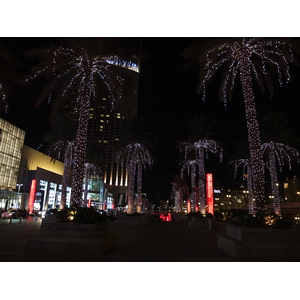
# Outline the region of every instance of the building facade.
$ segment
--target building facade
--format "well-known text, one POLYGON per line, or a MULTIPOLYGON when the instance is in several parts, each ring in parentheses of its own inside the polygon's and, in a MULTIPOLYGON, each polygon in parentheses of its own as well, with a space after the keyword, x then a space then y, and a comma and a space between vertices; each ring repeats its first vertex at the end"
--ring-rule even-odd
MULTIPOLYGON (((125 202, 128 182, 128 176, 126 166, 116 162, 116 155, 118 148, 118 144, 123 135, 123 125, 127 118, 135 117, 137 113, 138 94, 139 74, 138 65, 128 67, 123 65, 119 65, 118 73, 123 79, 122 97, 120 102, 113 104, 107 90, 103 87, 96 95, 95 99, 91 103, 89 124, 88 133, 88 138, 99 143, 101 151, 100 155, 101 167, 103 176, 103 180, 106 192, 110 200, 108 204, 109 208, 115 208, 119 206, 124 206, 125 202)), ((118 62, 111 62, 118 65, 118 62)))
POLYGON ((17 191, 21 186, 18 180, 19 167, 21 162, 23 143, 24 145, 25 132, 8 122, 1 118, 0 119, 0 209, 8 209, 12 207, 19 208, 21 200, 20 195, 17 191))

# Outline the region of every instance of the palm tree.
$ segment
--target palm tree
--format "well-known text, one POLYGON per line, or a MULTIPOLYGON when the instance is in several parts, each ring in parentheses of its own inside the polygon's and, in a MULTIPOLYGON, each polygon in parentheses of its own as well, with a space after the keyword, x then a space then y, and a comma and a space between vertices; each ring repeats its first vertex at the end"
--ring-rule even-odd
MULTIPOLYGON (((199 164, 200 166, 200 161, 196 159, 192 160, 189 160, 187 159, 180 163, 181 167, 181 178, 183 178, 183 175, 184 171, 188 171, 187 172, 190 177, 191 183, 191 206, 192 211, 196 211, 196 172, 197 168, 200 169, 199 164)), ((205 208, 204 215, 206 210, 205 208)))
POLYGON ((188 187, 185 181, 178 175, 174 175, 171 183, 172 187, 172 198, 174 199, 175 207, 175 211, 178 212, 182 212, 183 199, 188 192, 188 187))
POLYGON ((117 162, 124 164, 125 162, 126 166, 128 175, 128 208, 127 212, 132 213, 134 208, 133 207, 134 192, 135 186, 135 182, 137 185, 137 192, 138 196, 137 201, 137 212, 140 212, 141 208, 142 178, 142 171, 147 165, 151 168, 154 160, 151 150, 153 146, 153 139, 150 132, 146 131, 145 129, 147 125, 144 119, 132 118, 126 121, 124 128, 124 136, 121 142, 120 140, 121 145, 116 158, 117 162))
POLYGON ((264 142, 262 145, 262 151, 266 158, 265 159, 266 166, 269 171, 271 179, 271 188, 273 197, 273 201, 274 213, 281 216, 281 209, 279 192, 278 183, 278 179, 277 166, 282 173, 282 168, 285 162, 288 162, 289 169, 291 169, 291 162, 293 158, 299 162, 299 152, 293 147, 286 144, 290 141, 297 142, 297 140, 299 144, 299 138, 294 136, 291 129, 287 127, 288 123, 285 113, 280 112, 275 114, 276 113, 270 113, 260 116, 260 120, 262 131, 262 139, 264 142))
POLYGON ((282 143, 276 143, 272 141, 271 142, 262 144, 262 148, 263 154, 266 154, 266 165, 270 173, 271 179, 271 185, 273 197, 273 201, 274 213, 281 216, 281 210, 279 192, 277 184, 278 183, 278 179, 276 165, 278 165, 281 171, 285 161, 288 161, 289 167, 291 170, 291 157, 295 158, 299 161, 299 152, 294 148, 289 146, 282 143))
POLYGON ((62 180, 62 187, 60 207, 62 210, 66 205, 67 193, 67 189, 69 178, 69 176, 73 161, 74 148, 75 148, 76 123, 73 115, 65 113, 61 113, 58 115, 56 115, 55 120, 51 129, 45 136, 44 139, 47 144, 47 150, 52 157, 54 156, 58 159, 63 159, 64 166, 64 170, 62 180))
POLYGON ((243 174, 247 174, 247 187, 246 187, 248 191, 248 204, 249 214, 253 214, 252 215, 255 213, 254 208, 253 194, 252 181, 252 173, 251 168, 250 159, 246 158, 242 158, 240 159, 236 159, 230 162, 230 164, 234 164, 234 176, 236 176, 237 169, 241 166, 243 167, 243 174))
POLYGON ((253 192, 255 200, 256 209, 266 210, 264 195, 264 167, 262 155, 261 140, 256 110, 253 83, 253 78, 257 79, 259 83, 263 79, 258 79, 259 70, 262 70, 264 79, 268 78, 269 71, 267 67, 275 67, 278 74, 279 85, 281 86, 283 82, 283 74, 286 74, 286 81, 288 82, 290 78, 289 62, 293 61, 291 48, 287 43, 279 41, 266 41, 256 38, 244 38, 240 40, 227 41, 213 48, 206 53, 206 62, 203 76, 200 83, 200 89, 203 93, 203 99, 205 99, 205 87, 218 69, 226 65, 227 69, 226 73, 223 79, 222 89, 224 102, 226 105, 228 92, 232 90, 236 79, 238 75, 241 83, 244 100, 251 163, 252 167, 253 183, 253 192))
MULTIPOLYGON (((187 122, 191 130, 187 141, 178 141, 179 147, 184 149, 185 157, 186 160, 189 152, 194 151, 197 162, 198 170, 198 191, 200 207, 199 208, 201 213, 204 214, 206 213, 205 180, 205 161, 208 157, 208 153, 210 153, 219 156, 220 160, 222 160, 222 149, 217 141, 208 138, 213 135, 212 127, 214 123, 214 120, 212 120, 207 116, 194 117, 194 118, 187 122)), ((195 209, 195 205, 193 205, 193 209, 195 209)))
POLYGON ((20 64, 16 57, 11 53, 8 47, 1 43, 0 46, 0 113, 7 112, 8 108, 8 102, 9 98, 11 98, 13 94, 14 88, 17 85, 21 82, 21 75, 19 74, 19 70, 20 64))
POLYGON ((68 45, 64 46, 52 46, 30 50, 27 54, 31 56, 38 56, 41 60, 33 69, 31 75, 25 80, 30 81, 40 76, 44 76, 46 80, 45 86, 37 101, 38 104, 43 103, 49 96, 54 98, 56 104, 64 103, 66 99, 72 99, 75 103, 75 109, 78 110, 78 124, 75 144, 71 200, 74 205, 80 205, 82 198, 82 186, 84 175, 84 165, 86 157, 87 132, 90 109, 90 104, 94 97, 98 86, 104 85, 112 97, 112 103, 119 99, 121 94, 121 79, 117 74, 117 69, 124 65, 129 66, 131 62, 120 59, 112 53, 108 53, 103 46, 106 41, 92 38, 78 38, 70 41, 68 45))

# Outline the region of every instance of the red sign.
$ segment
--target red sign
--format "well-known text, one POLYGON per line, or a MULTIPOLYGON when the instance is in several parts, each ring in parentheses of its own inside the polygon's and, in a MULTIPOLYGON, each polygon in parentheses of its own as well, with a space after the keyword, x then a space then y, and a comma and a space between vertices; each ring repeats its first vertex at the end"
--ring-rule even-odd
POLYGON ((29 198, 29 202, 28 206, 29 206, 30 213, 32 213, 34 206, 35 197, 36 191, 36 179, 33 179, 31 183, 29 198))
POLYGON ((213 177, 211 173, 207 173, 206 176, 206 190, 207 208, 207 212, 213 214, 214 214, 214 206, 213 183, 213 177))

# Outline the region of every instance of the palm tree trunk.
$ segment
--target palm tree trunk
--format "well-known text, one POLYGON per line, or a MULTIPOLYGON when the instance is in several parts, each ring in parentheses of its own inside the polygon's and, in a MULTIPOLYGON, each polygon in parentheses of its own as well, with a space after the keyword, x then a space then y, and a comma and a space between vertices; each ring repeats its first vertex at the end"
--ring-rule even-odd
POLYGON ((138 166, 137 183, 137 192, 138 196, 137 201, 137 212, 139 213, 141 212, 142 204, 142 200, 141 196, 142 190, 142 167, 140 163, 138 166))
POLYGON ((252 175, 251 166, 252 165, 248 164, 247 169, 247 180, 248 198, 248 202, 249 214, 251 214, 251 215, 255 214, 254 204, 253 197, 253 192, 252 175))
POLYGON ((198 171, 198 185, 199 205, 199 210, 201 214, 205 214, 206 212, 206 206, 205 187, 205 178, 204 159, 204 150, 203 148, 199 148, 198 153, 199 160, 198 171))
POLYGON ((69 154, 65 153, 64 162, 64 172, 62 178, 62 189, 61 194, 60 209, 62 209, 66 206, 67 190, 68 181, 69 171, 69 160, 68 155, 69 154))
POLYGON ((193 163, 191 167, 191 186, 192 190, 191 199, 191 211, 194 212, 195 212, 196 208, 196 189, 195 191, 196 183, 196 165, 193 163))
POLYGON ((252 168, 253 188, 253 194, 255 203, 254 206, 254 210, 256 213, 258 209, 262 211, 266 211, 266 208, 264 196, 264 167, 261 148, 261 141, 259 129, 259 125, 257 119, 253 89, 251 78, 251 68, 249 58, 246 53, 241 59, 243 61, 240 65, 240 73, 244 98, 247 125, 248 133, 248 137, 250 153, 250 159, 252 168))
POLYGON ((87 140, 88 124, 90 110, 90 106, 91 88, 90 83, 89 76, 86 76, 83 85, 83 90, 81 95, 79 113, 78 123, 78 127, 76 135, 75 147, 74 156, 74 165, 72 179, 72 185, 71 202, 76 205, 80 205, 82 201, 82 188, 84 176, 84 165, 86 157, 87 140))
POLYGON ((133 163, 135 162, 130 162, 129 165, 129 178, 128 195, 128 208, 127 213, 132 213, 133 211, 133 206, 134 188, 135 179, 136 169, 136 165, 133 163))
POLYGON ((274 142, 271 142, 270 144, 271 148, 269 150, 269 159, 270 167, 271 185, 273 198, 273 202, 274 212, 276 215, 281 215, 281 211, 280 202, 279 192, 277 184, 277 179, 278 181, 277 174, 276 166, 275 151, 275 146, 274 142))

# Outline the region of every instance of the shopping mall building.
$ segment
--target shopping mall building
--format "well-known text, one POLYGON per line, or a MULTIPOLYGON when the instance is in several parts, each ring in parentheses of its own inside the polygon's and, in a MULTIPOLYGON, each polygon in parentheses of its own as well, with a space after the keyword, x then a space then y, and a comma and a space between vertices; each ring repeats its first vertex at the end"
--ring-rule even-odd
MULTIPOLYGON (((61 184, 64 167, 63 163, 51 157, 25 145, 24 144, 25 132, 8 122, 0 118, 0 209, 5 210, 13 208, 44 210, 56 207, 60 205, 61 191, 61 184)), ((98 177, 88 179, 87 197, 89 204, 101 209, 109 208, 113 208, 113 196, 106 190, 102 179, 98 177)), ((71 181, 67 189, 67 205, 70 206, 71 181)))

